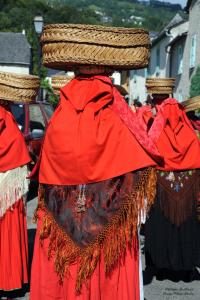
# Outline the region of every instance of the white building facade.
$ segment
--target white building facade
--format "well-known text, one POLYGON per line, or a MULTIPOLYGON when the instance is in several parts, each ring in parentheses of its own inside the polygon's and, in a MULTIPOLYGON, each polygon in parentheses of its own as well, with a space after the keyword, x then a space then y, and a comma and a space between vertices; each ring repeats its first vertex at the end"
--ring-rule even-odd
POLYGON ((186 32, 187 32, 188 28, 188 22, 184 21, 182 17, 178 14, 173 18, 170 22, 156 37, 152 39, 152 45, 151 49, 150 60, 148 68, 139 70, 135 70, 131 71, 130 80, 130 96, 131 100, 136 99, 143 103, 147 100, 147 95, 145 87, 146 77, 169 77, 171 70, 171 62, 172 64, 169 48, 169 46, 172 40, 186 32))
POLYGON ((0 32, 0 71, 11 72, 21 74, 30 74, 31 67, 32 63, 31 49, 30 45, 27 40, 25 33, 4 32, 0 32))

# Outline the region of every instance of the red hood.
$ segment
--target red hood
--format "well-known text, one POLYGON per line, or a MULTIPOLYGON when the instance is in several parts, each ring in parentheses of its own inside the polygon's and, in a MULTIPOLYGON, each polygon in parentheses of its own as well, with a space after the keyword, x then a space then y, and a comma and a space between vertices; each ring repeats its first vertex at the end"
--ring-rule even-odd
MULTIPOLYGON (((92 182, 96 182, 115 177, 126 173, 132 171, 155 165, 155 161, 148 155, 145 149, 135 137, 132 131, 139 129, 133 126, 133 120, 134 116, 131 110, 127 106, 123 99, 114 89, 110 78, 106 76, 90 76, 86 77, 78 77, 74 79, 61 90, 61 99, 60 104, 50 121, 46 134, 41 155, 39 178, 40 183, 67 185, 84 184, 92 182), (123 112, 118 115, 116 102, 123 112), (130 123, 133 130, 126 126, 130 123)), ((145 135, 142 139, 148 147, 145 135)))
POLYGON ((19 129, 13 116, 11 113, 1 106, 0 107, 0 172, 3 172, 22 166, 26 164, 31 160, 22 134, 19 129))
POLYGON ((179 104, 177 100, 172 98, 167 98, 169 99, 164 100, 161 104, 156 106, 157 110, 157 114, 154 120, 154 123, 149 131, 149 135, 154 141, 160 153, 163 155, 165 163, 164 165, 159 168, 167 171, 174 170, 182 170, 200 168, 200 144, 192 126, 190 122, 185 113, 184 109, 181 104, 179 104))
POLYGON ((109 103, 113 102, 112 87, 112 82, 110 78, 105 76, 94 76, 88 77, 78 76, 75 80, 71 80, 70 83, 61 89, 61 93, 64 97, 66 99, 70 102, 76 111, 83 111, 88 104, 91 103, 95 112, 99 111, 103 107, 109 103))

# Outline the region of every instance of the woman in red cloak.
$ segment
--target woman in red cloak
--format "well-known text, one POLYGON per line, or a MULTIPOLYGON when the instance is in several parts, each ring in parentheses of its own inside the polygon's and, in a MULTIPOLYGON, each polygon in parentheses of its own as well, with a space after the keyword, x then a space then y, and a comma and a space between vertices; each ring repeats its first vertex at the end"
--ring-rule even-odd
POLYGON ((34 91, 31 90, 31 81, 33 81, 34 89, 39 86, 39 81, 36 77, 17 75, 8 73, 0 72, 0 157, 0 299, 2 295, 9 297, 7 299, 13 298, 11 291, 22 288, 23 284, 28 282, 28 271, 27 267, 28 251, 26 220, 25 206, 24 204, 25 196, 28 190, 27 171, 27 163, 30 162, 30 159, 24 139, 12 114, 9 109, 9 101, 28 101, 34 91))
MULTIPOLYGON (((160 155, 155 146, 148 137, 146 132, 113 84, 109 76, 113 71, 112 67, 96 66, 77 66, 78 55, 88 54, 82 48, 75 58, 76 62, 76 77, 60 90, 60 103, 51 119, 46 133, 39 163, 39 203, 36 215, 38 222, 32 268, 30 300, 62 299, 79 300, 93 299, 126 300, 139 300, 139 262, 137 232, 137 227, 139 220, 139 212, 143 209, 146 196, 149 204, 153 201, 155 182, 155 159, 160 159, 160 155)), ((91 26, 92 32, 87 40, 89 44, 102 31, 106 30, 115 39, 113 31, 118 29, 108 29, 91 26)), ((69 38, 72 27, 80 32, 81 25, 66 25, 67 38, 69 38)), ((90 61, 98 58, 98 54, 104 46, 98 45, 98 52, 91 52, 90 61)), ((66 54, 66 58, 72 65, 71 57, 66 54)), ((59 29, 64 30, 65 25, 60 25, 59 29)), ((74 48, 84 47, 82 43, 74 48)), ((79 38, 76 30, 75 40, 79 38)), ((52 29, 53 24, 46 29, 52 29)), ((71 48, 65 47, 66 52, 71 48)), ((81 39, 85 36, 83 31, 81 39)))
MULTIPOLYGON (((152 94, 152 99, 155 109, 155 116, 152 115, 146 123, 152 124, 148 130, 148 135, 153 139, 164 159, 164 165, 157 165, 157 192, 155 202, 149 214, 145 227, 145 241, 146 261, 147 267, 156 267, 158 279, 169 271, 173 271, 173 276, 180 275, 187 276, 191 274, 195 267, 200 265, 200 245, 198 237, 200 233, 200 224, 198 220, 197 207, 200 188, 200 144, 193 128, 185 113, 184 108, 174 99, 169 97, 173 90, 174 80, 170 79, 153 78, 146 81, 147 89, 148 93, 152 94)), ((143 115, 147 116, 147 113, 143 115)))
POLYGON ((200 116, 196 114, 197 112, 200 108, 200 96, 196 96, 183 102, 182 105, 184 106, 186 113, 186 114, 190 121, 199 138, 200 138, 200 116))

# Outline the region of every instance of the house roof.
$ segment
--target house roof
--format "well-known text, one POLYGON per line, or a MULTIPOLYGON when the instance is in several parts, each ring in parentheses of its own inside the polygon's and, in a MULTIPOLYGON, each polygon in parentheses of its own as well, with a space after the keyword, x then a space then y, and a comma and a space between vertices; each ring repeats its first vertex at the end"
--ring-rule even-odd
POLYGON ((172 40, 168 43, 167 47, 169 47, 170 45, 170 47, 175 45, 176 43, 182 39, 187 36, 188 31, 186 31, 178 35, 172 40))
POLYGON ((152 41, 152 45, 156 44, 159 41, 166 35, 166 31, 167 32, 174 27, 175 27, 180 24, 184 22, 185 22, 185 21, 182 16, 178 13, 171 19, 171 20, 163 29, 152 41))
POLYGON ((27 40, 26 35, 21 33, 5 32, 0 32, 0 64, 15 64, 30 65, 31 57, 31 49, 30 45, 27 40))
POLYGON ((159 33, 154 31, 150 31, 149 34, 151 40, 152 40, 157 37, 157 36, 159 33))

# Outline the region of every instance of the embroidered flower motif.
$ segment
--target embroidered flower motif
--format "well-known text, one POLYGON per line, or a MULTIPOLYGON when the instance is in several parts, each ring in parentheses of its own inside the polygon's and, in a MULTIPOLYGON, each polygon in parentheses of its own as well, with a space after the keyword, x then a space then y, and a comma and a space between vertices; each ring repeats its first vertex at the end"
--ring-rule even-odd
POLYGON ((175 181, 175 179, 174 172, 170 172, 168 176, 165 178, 170 181, 175 181))
POLYGON ((178 177, 177 175, 176 177, 173 171, 167 172, 165 172, 161 171, 160 174, 161 177, 165 177, 166 180, 169 181, 171 189, 172 189, 177 192, 179 192, 184 186, 184 180, 189 180, 189 177, 192 176, 193 172, 194 171, 191 170, 187 171, 183 171, 178 173, 178 177))

